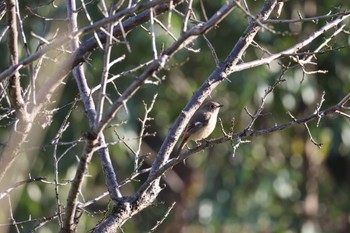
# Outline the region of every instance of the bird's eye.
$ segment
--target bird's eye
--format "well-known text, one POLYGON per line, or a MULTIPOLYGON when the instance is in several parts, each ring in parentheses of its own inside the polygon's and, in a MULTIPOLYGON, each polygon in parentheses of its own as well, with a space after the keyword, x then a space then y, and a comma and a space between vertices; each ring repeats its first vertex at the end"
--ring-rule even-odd
POLYGON ((214 103, 213 105, 212 103, 211 108, 214 109, 215 107, 214 103))

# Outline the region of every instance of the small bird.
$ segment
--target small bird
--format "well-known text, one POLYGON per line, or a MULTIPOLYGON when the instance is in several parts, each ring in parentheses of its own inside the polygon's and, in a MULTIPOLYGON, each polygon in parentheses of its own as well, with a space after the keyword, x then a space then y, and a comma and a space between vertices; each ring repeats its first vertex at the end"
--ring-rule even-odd
POLYGON ((194 114, 188 123, 185 129, 183 134, 183 138, 181 142, 177 152, 178 157, 183 148, 189 140, 195 140, 195 141, 207 138, 211 134, 215 128, 218 114, 219 110, 223 105, 213 101, 211 101, 201 106, 194 114))

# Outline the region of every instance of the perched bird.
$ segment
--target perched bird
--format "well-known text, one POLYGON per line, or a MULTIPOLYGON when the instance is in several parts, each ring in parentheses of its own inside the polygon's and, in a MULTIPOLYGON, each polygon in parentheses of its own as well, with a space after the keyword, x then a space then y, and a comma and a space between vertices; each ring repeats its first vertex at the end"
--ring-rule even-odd
POLYGON ((215 128, 218 114, 219 110, 223 105, 213 101, 211 101, 201 106, 194 114, 188 123, 185 129, 183 134, 183 138, 181 142, 177 152, 177 157, 183 148, 189 140, 195 140, 195 141, 207 138, 211 134, 215 128))

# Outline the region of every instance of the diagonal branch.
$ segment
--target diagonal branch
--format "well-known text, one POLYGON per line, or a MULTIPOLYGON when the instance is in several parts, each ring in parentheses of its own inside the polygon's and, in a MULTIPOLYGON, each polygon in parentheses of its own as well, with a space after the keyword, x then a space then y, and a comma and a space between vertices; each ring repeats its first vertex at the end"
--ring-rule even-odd
MULTIPOLYGON (((93 50, 97 48, 97 43, 94 37, 85 41, 81 46, 63 61, 42 86, 42 88, 38 91, 36 100, 37 102, 35 106, 29 106, 27 111, 30 112, 31 117, 25 117, 23 122, 19 121, 16 125, 16 129, 11 135, 8 143, 5 147, 0 158, 0 182, 5 173, 11 165, 19 151, 20 147, 26 139, 31 128, 34 119, 44 106, 51 98, 64 79, 71 71, 74 67, 83 62, 85 57, 89 55, 93 50)), ((124 10, 110 17, 97 22, 91 26, 85 27, 67 36, 61 37, 37 52, 21 61, 14 64, 0 74, 0 81, 17 72, 21 68, 30 64, 44 55, 51 50, 56 48, 64 44, 75 37, 82 35, 105 25, 125 15, 131 14, 136 11, 151 8, 154 4, 159 3, 154 9, 156 16, 165 12, 170 8, 168 1, 164 3, 158 0, 138 5, 131 8, 129 12, 124 10)), ((90 93, 86 81, 83 80, 78 84, 85 88, 79 88, 81 96, 90 96, 87 98, 82 98, 90 121, 96 116, 95 108, 92 104, 90 93)), ((123 27, 126 32, 130 31, 135 27, 149 20, 149 9, 135 16, 131 17, 125 21, 123 27)), ((120 27, 115 27, 114 35, 118 37, 122 33, 120 27)), ((104 43, 106 40, 106 33, 98 33, 100 40, 104 43)), ((172 1, 173 5, 181 4, 182 0, 172 1)))
MULTIPOLYGON (((22 95, 22 90, 20 82, 20 75, 18 71, 15 71, 9 79, 9 85, 10 99, 15 109, 16 113, 17 120, 11 133, 8 143, 5 147, 0 158, 0 182, 1 182, 6 172, 10 167, 14 161, 19 151, 21 146, 24 142, 31 128, 31 124, 22 95)), ((7 0, 6 3, 9 28, 8 37, 9 52, 9 56, 10 66, 18 63, 18 33, 16 15, 16 4, 15 0, 7 0)))
MULTIPOLYGON (((87 138, 86 146, 85 146, 83 154, 79 162, 77 170, 71 186, 67 200, 67 203, 65 211, 65 218, 61 230, 63 232, 68 232, 75 231, 77 224, 76 212, 78 204, 78 195, 80 192, 80 188, 89 162, 92 156, 94 149, 98 146, 102 146, 99 150, 100 158, 103 165, 103 170, 106 177, 106 181, 110 196, 115 200, 121 197, 115 173, 112 166, 108 150, 105 144, 104 134, 100 134, 99 138, 87 138)), ((89 94, 91 91, 87 84, 85 74, 83 71, 82 64, 74 68, 73 73, 79 89, 81 98, 82 98, 87 114, 89 120, 90 128, 92 128, 96 120, 96 109, 91 95, 89 94)), ((70 20, 70 28, 72 32, 78 27, 76 10, 75 0, 67 0, 68 17, 70 20)), ((75 38, 72 42, 72 49, 76 49, 79 47, 78 38, 75 38)), ((110 45, 108 42, 105 47, 110 45)))
POLYGON ((230 73, 244 70, 263 65, 268 64, 274 60, 275 60, 281 57, 287 56, 291 56, 296 53, 316 39, 318 37, 322 35, 329 30, 332 29, 340 23, 350 16, 350 14, 346 14, 341 16, 334 20, 328 23, 305 39, 292 47, 281 52, 275 54, 271 54, 271 55, 262 59, 252 61, 239 64, 234 67, 230 70, 230 73))
POLYGON ((267 24, 280 24, 284 23, 286 24, 304 22, 312 22, 316 23, 321 20, 324 19, 330 19, 344 15, 348 15, 350 14, 350 10, 346 10, 346 11, 334 13, 332 15, 330 12, 324 15, 320 15, 318 16, 305 18, 289 19, 288 20, 284 19, 279 20, 277 19, 273 19, 263 20, 262 23, 267 24))
POLYGON ((111 106, 100 122, 94 130, 94 134, 99 134, 109 123, 113 119, 115 115, 122 105, 132 97, 138 89, 142 86, 146 79, 150 77, 162 68, 169 59, 172 56, 181 49, 185 47, 193 41, 200 35, 204 34, 215 26, 230 13, 235 5, 234 1, 231 1, 226 5, 219 11, 220 13, 214 15, 208 22, 201 24, 195 26, 186 32, 176 41, 167 49, 160 55, 158 59, 154 60, 142 74, 135 80, 111 106))
MULTIPOLYGON (((136 12, 143 11, 143 12, 135 16, 131 17, 123 23, 124 29, 126 31, 128 31, 136 26, 149 21, 149 9, 154 7, 154 11, 156 15, 161 14, 169 10, 169 2, 172 2, 173 6, 175 6, 183 2, 180 0, 166 0, 168 1, 160 0, 153 1, 149 1, 142 4, 138 4, 133 6, 134 7, 127 8, 107 18, 104 18, 98 21, 91 25, 84 27, 77 31, 75 31, 68 35, 60 37, 55 40, 50 44, 30 56, 27 57, 21 61, 12 65, 2 72, 0 74, 0 81, 4 80, 4 79, 20 69, 30 64, 44 55, 48 52, 59 47, 64 44, 76 37, 83 35, 103 27, 108 24, 115 22, 125 16, 131 15, 136 12)), ((81 51, 78 53, 71 54, 75 56, 75 66, 84 60, 84 58, 88 53, 93 51, 97 46, 96 41, 94 37, 90 38, 92 39, 86 41, 86 43, 81 45, 85 51, 81 51)), ((99 32, 98 36, 101 42, 104 43, 106 39, 106 34, 103 32, 99 32)), ((116 27, 114 33, 116 35, 121 35, 121 31, 120 27, 116 27)))
MULTIPOLYGON (((6 0, 7 14, 7 19, 9 27, 8 38, 9 62, 10 66, 17 64, 19 59, 18 42, 17 16, 16 11, 20 10, 15 8, 17 5, 15 0, 6 0)), ((26 117, 25 104, 22 95, 22 90, 20 82, 20 75, 18 71, 13 73, 9 79, 9 85, 10 99, 16 111, 17 117, 22 121, 22 117, 26 117)))
MULTIPOLYGON (((237 42, 228 56, 222 64, 214 70, 208 78, 194 94, 192 98, 183 111, 174 123, 162 145, 154 163, 153 164, 150 174, 146 182, 142 185, 137 193, 141 193, 147 189, 154 181, 157 175, 159 169, 168 159, 172 150, 174 147, 181 133, 184 129, 187 123, 196 110, 216 87, 219 83, 226 79, 228 75, 232 73, 232 69, 235 67, 261 27, 257 22, 251 21, 245 31, 237 42)), ((256 17, 256 19, 267 19, 267 18, 276 4, 276 0, 268 0, 264 5, 256 17)), ((230 4, 235 4, 230 1, 227 6, 230 4)))
MULTIPOLYGON (((94 134, 96 135, 101 132, 105 128, 122 105, 126 101, 141 87, 146 79, 150 77, 156 72, 163 67, 167 60, 179 50, 186 47, 190 43, 199 36, 205 33, 214 27, 219 23, 234 9, 235 1, 230 1, 225 5, 215 14, 207 22, 199 24, 184 32, 177 41, 160 55, 158 59, 151 63, 148 67, 124 92, 118 100, 114 102, 106 114, 105 114, 100 123, 94 130, 94 134)), ((113 213, 109 215, 99 224, 98 224, 94 230, 96 232, 114 232, 126 221, 146 207, 150 205, 162 189, 159 185, 159 180, 154 180, 148 179, 149 182, 142 186, 148 192, 141 192, 142 188, 134 195, 130 197, 125 197, 115 204, 117 205, 112 208, 114 209, 113 213), (151 182, 154 185, 150 187, 151 182)), ((158 153, 157 160, 159 161, 160 156, 158 153)), ((151 169, 155 169, 155 163, 151 169)))
POLYGON ((256 130, 250 129, 249 130, 245 129, 242 131, 234 133, 230 135, 226 135, 223 137, 211 140, 196 147, 188 150, 181 154, 180 159, 176 159, 174 158, 167 161, 155 174, 156 177, 160 177, 165 172, 177 164, 188 158, 191 155, 199 152, 205 149, 214 145, 223 143, 232 140, 236 138, 246 138, 263 135, 270 134, 277 131, 281 131, 287 128, 292 127, 296 125, 301 125, 303 126, 309 122, 318 120, 321 117, 337 114, 341 116, 349 118, 348 114, 343 114, 343 111, 349 110, 343 106, 344 101, 348 101, 350 98, 350 94, 349 94, 336 104, 330 107, 323 110, 316 111, 310 115, 300 118, 296 118, 289 122, 288 122, 273 126, 269 128, 256 130))

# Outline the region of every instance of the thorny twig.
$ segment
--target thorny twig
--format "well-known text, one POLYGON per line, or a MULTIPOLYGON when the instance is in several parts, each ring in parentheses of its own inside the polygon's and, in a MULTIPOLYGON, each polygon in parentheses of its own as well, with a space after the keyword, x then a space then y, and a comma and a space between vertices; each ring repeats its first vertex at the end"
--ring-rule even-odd
POLYGON ((168 216, 173 208, 175 206, 176 202, 173 202, 172 204, 167 210, 164 214, 161 220, 157 221, 156 225, 149 231, 151 233, 155 231, 164 221, 168 216))
MULTIPOLYGON (((284 80, 283 76, 287 70, 285 68, 282 72, 282 73, 273 85, 268 88, 265 92, 264 96, 261 99, 260 105, 258 107, 255 113, 253 114, 250 113, 246 107, 244 109, 251 119, 243 131, 250 131, 254 124, 256 120, 260 117, 262 112, 264 108, 265 103, 267 98, 275 89, 278 85, 285 81, 285 78, 284 80)), ((242 140, 242 138, 241 136, 237 136, 236 142, 238 142, 234 145, 233 143, 232 148, 233 148, 232 157, 234 157, 236 153, 236 151, 239 147, 241 144, 251 142, 248 140, 242 140)))
POLYGON ((274 132, 283 130, 291 127, 297 125, 303 125, 311 121, 316 120, 321 116, 324 117, 327 115, 332 115, 336 114, 350 118, 350 115, 343 112, 345 110, 350 110, 342 106, 350 100, 350 93, 336 104, 324 110, 321 110, 317 113, 313 113, 304 117, 300 118, 296 118, 290 114, 293 120, 292 121, 276 125, 268 128, 255 130, 252 129, 248 130, 243 130, 239 132, 234 133, 231 135, 221 137, 216 139, 208 140, 204 143, 194 148, 189 149, 182 153, 179 159, 174 158, 169 160, 161 167, 157 173, 157 175, 161 175, 167 170, 186 159, 191 155, 213 145, 223 143, 227 141, 231 141, 236 138, 241 143, 245 143, 250 141, 246 140, 243 140, 243 138, 269 134, 274 132))
POLYGON ((140 165, 140 155, 141 151, 142 139, 144 137, 145 131, 147 127, 147 122, 151 120, 153 120, 153 118, 149 117, 149 115, 154 106, 157 97, 157 93, 156 95, 154 95, 151 103, 149 107, 145 102, 144 104, 145 114, 142 120, 140 119, 141 124, 141 128, 139 133, 139 137, 137 149, 135 153, 134 164, 134 172, 136 172, 140 165))
POLYGON ((317 107, 315 112, 319 115, 318 120, 316 125, 318 128, 320 123, 321 117, 319 114, 319 113, 323 104, 325 100, 325 93, 326 95, 325 91, 323 91, 320 102, 317 104, 317 107))
POLYGON ((320 20, 325 19, 331 19, 336 17, 343 16, 350 14, 350 10, 346 10, 348 11, 338 12, 333 14, 332 15, 330 11, 329 13, 325 15, 321 15, 313 17, 307 17, 309 18, 304 17, 300 17, 297 19, 282 19, 278 20, 276 19, 272 19, 262 20, 261 22, 265 24, 280 24, 284 23, 286 24, 304 22, 312 22, 317 24, 320 20))
MULTIPOLYGON (((39 218, 32 218, 30 216, 27 220, 17 221, 16 222, 17 225, 22 225, 35 222, 39 222, 40 223, 28 232, 33 233, 38 231, 35 231, 47 223, 51 221, 56 219, 58 216, 59 215, 55 214, 50 216, 39 218)), ((12 223, 6 223, 4 224, 0 224, 0 227, 8 226, 12 226, 14 224, 12 223)))
POLYGON ((27 184, 32 182, 41 181, 45 179, 45 177, 35 177, 33 178, 29 178, 25 180, 17 182, 10 187, 5 190, 5 191, 0 193, 0 200, 7 195, 16 188, 22 185, 27 184))
POLYGON ((283 72, 273 85, 268 88, 265 92, 264 96, 261 99, 260 105, 258 107, 256 111, 253 115, 249 113, 249 115, 251 118, 251 120, 246 127, 245 130, 249 131, 252 127, 257 119, 261 116, 262 111, 263 111, 266 100, 269 95, 270 94, 271 94, 278 85, 285 81, 285 80, 283 77, 284 72, 283 72))
MULTIPOLYGON (((67 129, 69 126, 69 118, 74 109, 78 99, 77 99, 73 102, 72 106, 69 111, 64 118, 64 119, 61 125, 54 138, 51 142, 50 144, 55 146, 54 147, 53 152, 54 174, 55 178, 54 179, 55 185, 56 205, 56 210, 58 217, 59 222, 59 226, 62 227, 61 210, 61 205, 59 197, 59 174, 58 176, 59 170, 59 162, 63 155, 62 155, 58 159, 57 155, 58 143, 61 138, 62 138, 63 134, 67 129)), ((71 148, 75 146, 77 144, 72 144, 71 148)))

